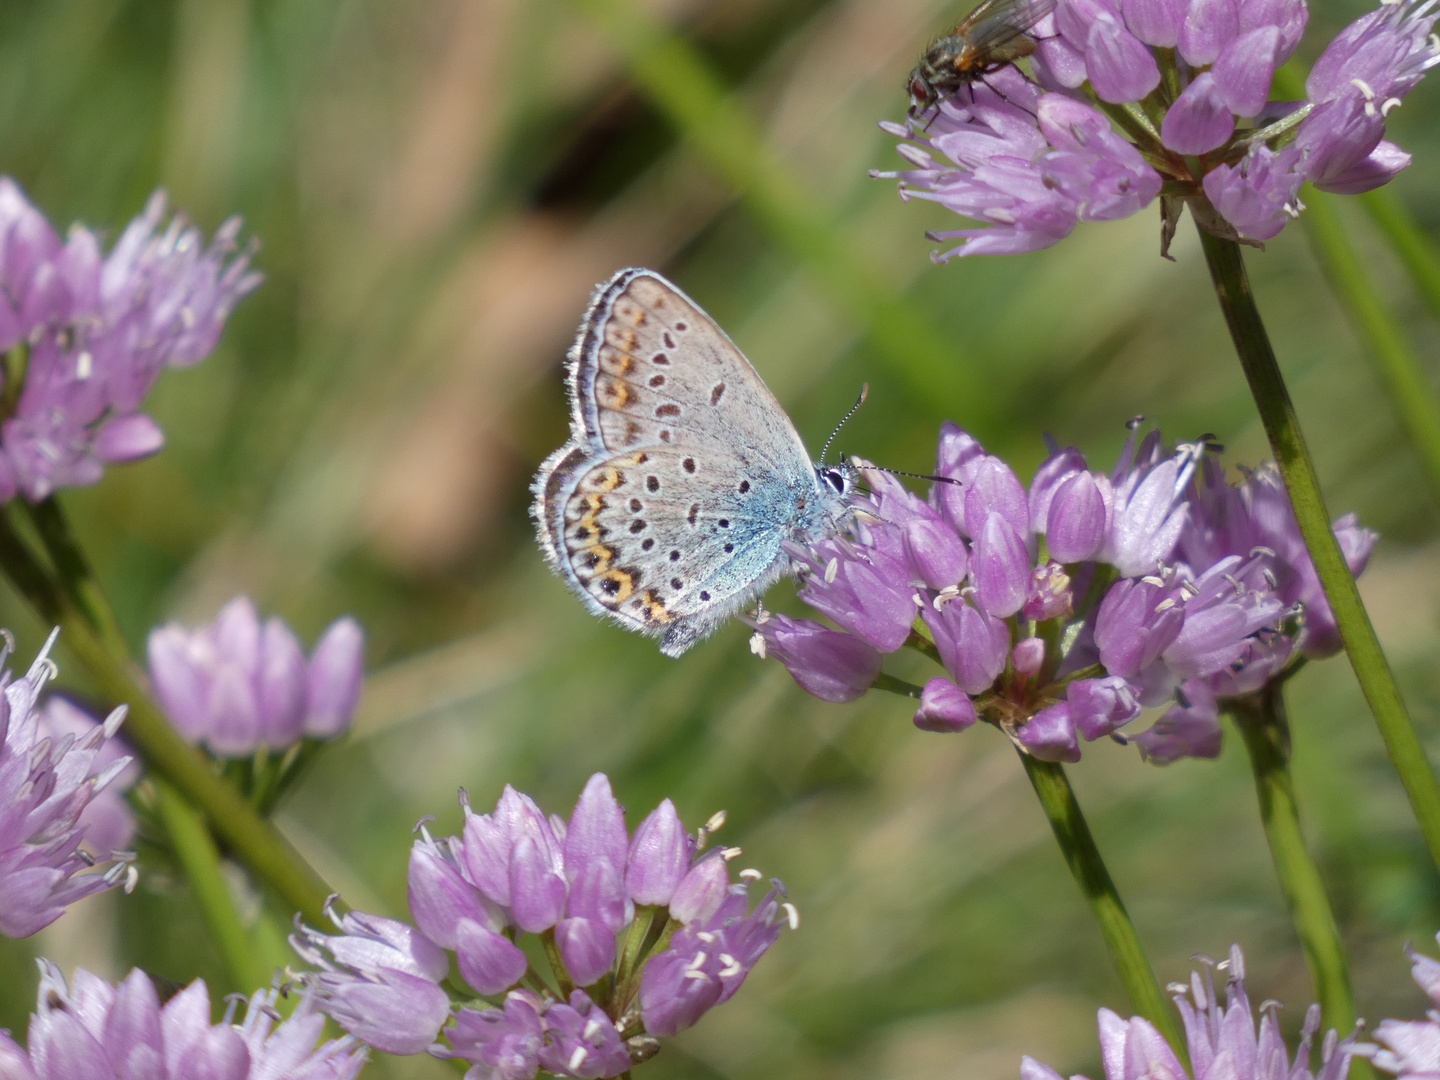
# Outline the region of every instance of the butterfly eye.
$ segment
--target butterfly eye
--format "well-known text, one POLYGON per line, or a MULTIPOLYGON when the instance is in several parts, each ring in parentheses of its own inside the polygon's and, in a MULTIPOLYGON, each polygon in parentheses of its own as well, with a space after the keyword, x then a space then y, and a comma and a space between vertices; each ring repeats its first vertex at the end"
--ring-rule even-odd
POLYGON ((843 470, 827 468, 820 471, 821 480, 830 487, 838 494, 843 495, 847 493, 849 486, 849 477, 843 470))

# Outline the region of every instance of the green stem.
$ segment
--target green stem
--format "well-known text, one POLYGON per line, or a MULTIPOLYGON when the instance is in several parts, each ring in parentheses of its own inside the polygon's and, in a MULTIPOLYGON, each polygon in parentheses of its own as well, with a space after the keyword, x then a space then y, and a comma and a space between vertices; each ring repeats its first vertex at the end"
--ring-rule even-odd
POLYGON ((1363 340, 1387 388, 1410 439, 1427 472, 1435 495, 1440 495, 1440 410, 1433 390, 1418 358, 1349 238, 1332 197, 1316 190, 1306 193, 1306 211, 1301 219, 1326 277, 1363 340))
POLYGON ((576 987, 565 963, 557 942, 554 929, 552 928, 544 931, 541 936, 542 945, 555 977, 561 1000, 567 1000, 576 987))
POLYGON ((1433 245, 1392 191, 1386 187, 1359 195, 1360 203, 1383 233, 1407 270, 1421 294, 1435 313, 1440 316, 1440 262, 1433 245))
POLYGON ((923 688, 917 685, 881 672, 872 685, 872 689, 883 690, 916 699, 920 698, 923 692, 923 688))
POLYGON ((1184 1062, 1187 1050, 1170 1006, 1155 977, 1138 936, 1095 843, 1061 764, 1042 761, 1022 751, 1020 757, 1074 878, 1092 908, 1133 1008, 1159 1030, 1184 1062))
POLYGON ((113 654, 128 658, 128 649, 106 597, 73 535, 57 499, 53 495, 36 505, 21 498, 15 503, 25 511, 34 525, 49 557, 56 570, 59 582, 72 603, 88 620, 113 654))
POLYGON ((1355 1013, 1346 957, 1321 874, 1304 841, 1289 765, 1290 740, 1282 690, 1272 685, 1258 694, 1228 701, 1227 706, 1244 740, 1250 759, 1263 823, 1279 883, 1308 964, 1315 992, 1323 1011, 1324 1025, 1346 1034, 1354 1027, 1355 1013))
POLYGON ((247 994, 270 984, 274 969, 267 969, 241 919, 221 870, 219 852, 203 819, 169 783, 153 777, 158 815, 189 883, 203 920, 230 971, 233 989, 247 994))
POLYGON ((123 730, 126 740, 140 752, 148 768, 170 782, 196 808, 205 815, 214 831, 255 875, 275 890, 288 906, 316 925, 328 924, 323 905, 331 890, 270 824, 260 817, 246 799, 213 771, 210 763, 199 750, 185 743, 131 673, 127 659, 112 653, 92 626, 11 527, 8 517, 0 512, 0 567, 45 621, 61 626, 63 644, 90 676, 100 694, 114 702, 128 703, 129 711, 123 730))
POLYGON ((1392 762, 1404 786, 1433 860, 1440 866, 1440 789, 1406 710, 1355 583, 1333 533, 1299 423, 1253 297, 1237 243, 1201 231, 1202 243, 1221 307, 1291 501, 1295 515, 1358 680, 1374 716, 1392 762))
POLYGON ((904 644, 924 655, 938 664, 943 665, 939 652, 933 641, 927 636, 929 632, 927 628, 923 632, 917 627, 923 627, 924 623, 917 620, 916 628, 912 628, 908 638, 904 644))

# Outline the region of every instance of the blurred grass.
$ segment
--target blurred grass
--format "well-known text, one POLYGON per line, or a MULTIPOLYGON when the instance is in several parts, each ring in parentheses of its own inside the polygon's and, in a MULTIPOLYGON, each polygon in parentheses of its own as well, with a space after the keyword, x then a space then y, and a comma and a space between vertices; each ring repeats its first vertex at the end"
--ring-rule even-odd
MULTIPOLYGON (((829 286, 627 77, 619 52, 566 0, 49 0, 43 5, 0 1, 0 163, 56 221, 122 226, 160 184, 208 230, 236 211, 260 239, 267 284, 238 311, 218 353, 199 368, 163 378, 151 403, 170 440, 165 453, 65 498, 136 651, 162 618, 204 619, 241 589, 294 623, 308 643, 339 612, 363 619, 373 672, 355 737, 327 755, 281 811, 283 829, 353 904, 400 915, 411 825, 425 813, 458 828, 457 786, 485 806, 507 780, 563 811, 595 768, 609 771, 634 818, 669 794, 692 825, 723 805, 748 864, 784 878, 804 918, 733 1000, 645 1067, 650 1076, 1013 1078, 1021 1052, 1097 1076, 1094 1008, 1124 1005, 1095 932, 1007 742, 988 730, 948 739, 914 732, 903 700, 875 694, 844 708, 808 700, 732 626, 678 662, 584 614, 540 563, 526 515, 528 477, 567 430, 559 364, 591 286, 624 264, 656 265, 726 325, 816 447, 867 380, 872 398, 846 429, 843 449, 904 469, 929 469, 939 421, 980 419, 933 351, 903 372, 829 286)), ((930 265, 924 229, 950 226, 945 213, 865 176, 898 160, 874 121, 903 114, 903 79, 921 46, 955 14, 934 0, 646 0, 638 8, 706 63, 847 257, 977 367, 987 443, 1025 473, 1042 459, 1045 430, 1108 464, 1138 412, 1182 438, 1213 431, 1240 463, 1260 460, 1265 445, 1191 236, 1161 262, 1155 217, 1084 227, 1062 245, 1032 256, 930 265)), ((1117 746, 1095 746, 1073 773, 1082 803, 1164 982, 1185 976, 1191 953, 1245 945, 1255 994, 1284 1000, 1293 1032, 1309 999, 1303 964, 1271 875, 1242 748, 1231 738, 1220 761, 1151 769, 1117 746)), ((1300 231, 1291 228, 1248 263, 1336 513, 1353 510, 1385 536, 1362 586, 1426 740, 1437 743, 1440 586, 1436 501, 1300 231)), ((1422 1011, 1399 948, 1440 930, 1440 891, 1346 666, 1331 661, 1297 678, 1292 701, 1299 799, 1353 952, 1359 1011, 1370 1019, 1422 1011)), ((182 886, 161 868, 131 897, 101 897, 28 942, 0 941, 0 1026, 21 1030, 34 999, 33 954, 117 975, 134 965, 231 990, 182 886)), ((1432 81, 1390 116, 1391 133, 1416 159, 1390 189, 1434 240, 1440 232, 1440 89, 1432 81)), ((1348 213, 1351 242, 1433 381, 1440 332, 1424 298, 1364 214, 1348 213)), ((1315 4, 1307 58, 1364 3, 1315 4)), ((7 592, 0 613, 30 655, 44 632, 7 592)), ((394 1060, 371 1067, 374 1076, 448 1076, 436 1063, 394 1060)))

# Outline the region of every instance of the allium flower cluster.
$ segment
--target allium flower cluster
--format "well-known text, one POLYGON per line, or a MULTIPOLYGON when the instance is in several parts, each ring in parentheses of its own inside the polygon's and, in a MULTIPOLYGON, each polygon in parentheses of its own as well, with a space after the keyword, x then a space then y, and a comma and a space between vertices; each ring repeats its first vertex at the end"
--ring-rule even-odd
POLYGON ((909 118, 905 124, 881 123, 912 168, 871 175, 899 179, 902 196, 932 199, 986 227, 933 234, 932 239, 963 238, 964 244, 935 257, 1030 251, 1057 243, 1080 221, 1121 218, 1142 209, 1166 185, 1167 237, 1186 202, 1203 228, 1222 236, 1257 242, 1272 238, 1301 210, 1300 187, 1307 181, 1324 190, 1351 195, 1381 186, 1409 164, 1411 156, 1384 138, 1386 116, 1440 59, 1440 41, 1432 33, 1440 12, 1433 0, 1386 0, 1343 30, 1318 59, 1307 82, 1305 101, 1270 101, 1273 74, 1295 51, 1309 18, 1305 0, 1059 0, 1054 11, 1034 26, 1033 84, 1011 66, 909 118))
POLYGON ((150 977, 136 968, 117 987, 82 969, 76 971, 73 992, 56 966, 42 960, 40 990, 25 1049, 0 1031, 0 1075, 9 1080, 111 1080, 125 1076, 153 1080, 349 1080, 358 1074, 369 1053, 349 1036, 319 1044, 324 1022, 307 993, 291 1016, 277 1023, 276 991, 259 991, 249 999, 243 1021, 233 1022, 238 1000, 230 998, 224 1021, 212 1025, 210 999, 204 981, 196 980, 162 1005, 150 977))
POLYGON ((1436 1008, 1428 1011, 1426 1019, 1418 1021, 1383 1020, 1371 1034, 1376 1044, 1360 1044, 1355 1047, 1355 1054, 1368 1057, 1376 1068, 1407 1080, 1440 1075, 1440 1010, 1440 963, 1407 947, 1406 951, 1412 961, 1412 978, 1429 996, 1436 1008))
POLYGON ((191 630, 173 622, 152 630, 148 644, 149 669, 155 691, 169 719, 188 741, 204 744, 221 757, 247 757, 263 746, 275 751, 292 745, 303 737, 327 740, 347 730, 359 698, 363 674, 364 636, 359 624, 349 616, 337 620, 323 633, 308 661, 293 631, 276 616, 262 623, 252 602, 242 595, 229 602, 209 625, 191 630))
POLYGON ((0 352, 5 354, 0 433, 0 502, 20 493, 37 502, 59 488, 95 484, 106 466, 140 459, 161 449, 164 433, 138 408, 163 368, 191 366, 214 349, 229 313, 262 279, 248 269, 249 253, 235 255, 241 222, 233 218, 223 224, 207 247, 200 233, 177 216, 165 226, 166 200, 158 191, 106 255, 95 233, 76 224, 64 242, 11 178, 0 177, 0 352))
MULTIPOLYGON (((1081 742, 1114 734, 1149 706, 1173 703, 1153 728, 1132 737, 1153 761, 1219 753, 1218 699, 1253 693, 1283 670, 1295 654, 1323 656, 1338 648, 1333 622, 1287 500, 1273 470, 1260 470, 1231 488, 1206 443, 1166 450, 1157 431, 1138 441, 1133 428, 1117 466, 1107 474, 1092 471, 1078 450, 1054 448, 1026 490, 1010 468, 952 423, 942 427, 936 475, 927 500, 914 495, 890 474, 866 468, 873 494, 857 502, 854 534, 790 550, 802 582, 800 597, 838 627, 761 613, 752 642, 755 652, 780 658, 803 689, 828 701, 851 701, 876 682, 884 656, 909 643, 934 657, 946 671, 925 684, 914 723, 930 731, 959 731, 982 719, 1001 727, 1032 755, 1049 760, 1077 761, 1081 742)), ((1356 574, 1362 570, 1376 536, 1345 518, 1335 527, 1356 574)))
MULTIPOLYGON (((1225 699, 1257 693, 1299 656, 1315 660, 1339 653, 1343 644, 1277 469, 1271 464, 1246 474, 1238 485, 1227 484, 1218 462, 1208 456, 1189 495, 1190 517, 1173 555, 1182 573, 1195 579, 1199 567, 1231 566, 1230 575, 1251 594, 1274 597, 1293 618, 1278 631, 1266 628, 1247 638, 1239 651, 1227 655, 1225 666, 1206 675, 1175 671, 1186 680, 1174 690, 1177 701, 1149 731, 1137 735, 1134 740, 1151 760, 1163 763, 1185 755, 1214 756, 1221 745, 1220 704, 1225 699), (1263 558, 1245 560, 1254 552, 1263 558)), ((1358 577, 1366 566, 1378 534, 1360 526, 1352 513, 1335 521, 1333 529, 1352 575, 1358 577)), ((1192 615, 1186 614, 1197 625, 1235 617, 1220 607, 1192 615)))
MULTIPOLYGON (((81 847, 97 860, 107 859, 110 853, 128 848, 135 832, 136 818, 124 795, 141 777, 140 763, 132 759, 130 748, 119 735, 105 737, 90 768, 97 773, 104 773, 120 762, 121 769, 106 786, 95 791, 79 816, 78 823, 83 832, 81 847)), ((52 692, 39 708, 39 731, 54 741, 68 739, 80 742, 93 737, 104 724, 70 698, 52 692)))
MULTIPOLYGON (((96 847, 96 838, 87 838, 85 813, 95 799, 125 771, 130 758, 106 754, 107 741, 114 736, 125 716, 123 706, 85 734, 53 734, 42 721, 36 702, 43 687, 56 671, 48 653, 56 637, 53 633, 25 677, 13 681, 7 670, 0 679, 0 806, 0 933, 13 938, 31 935, 57 919, 69 904, 119 884, 126 876, 125 855, 96 847), (118 858, 107 872, 90 871, 98 858, 118 858)), ((0 653, 0 664, 9 654, 8 644, 0 653)))
POLYGON ((794 927, 797 917, 778 884, 750 911, 747 883, 760 875, 748 870, 732 885, 727 866, 739 849, 706 848, 709 832, 724 819, 717 816, 695 837, 688 835, 667 799, 630 834, 606 777, 597 773, 589 781, 568 822, 543 814, 532 800, 507 786, 492 814, 474 814, 462 792, 463 834, 436 841, 424 830, 411 853, 408 896, 414 925, 355 912, 336 918, 341 934, 327 935, 306 927, 291 943, 321 971, 312 975, 320 1003, 346 1030, 378 1049, 403 1055, 426 1051, 471 1062, 469 1077, 520 1080, 541 1070, 576 1078, 614 1077, 658 1050, 656 1039, 691 1026, 709 1009, 730 999, 786 923, 794 927), (452 952, 461 978, 484 1000, 454 1008, 441 982, 450 974, 452 952), (539 935, 552 970, 553 984, 532 968, 516 941, 524 934, 539 935), (449 1046, 434 1044, 442 1029, 449 1046))
MULTIPOLYGON (((1228 960, 1217 965, 1203 957, 1204 973, 1192 972, 1190 985, 1174 984, 1170 987, 1183 1020, 1192 1070, 1185 1070, 1162 1035, 1148 1020, 1136 1016, 1127 1021, 1108 1009, 1099 1010, 1099 1036, 1106 1080, 1222 1080, 1343 1080, 1348 1074, 1351 1057, 1357 1052, 1353 1034, 1341 1040, 1333 1029, 1325 1034, 1318 1071, 1311 1072, 1310 1050, 1321 1021, 1320 1007, 1312 1004, 1306 1015, 1299 1044, 1292 1063, 1276 1019, 1279 1002, 1263 1001, 1257 1034, 1255 1016, 1244 988, 1244 962, 1239 946, 1232 946, 1228 960), (1212 965, 1227 972, 1226 1004, 1222 1007, 1213 983, 1212 965)), ((1063 1080, 1056 1071, 1026 1055, 1020 1069, 1022 1080, 1063 1080)))

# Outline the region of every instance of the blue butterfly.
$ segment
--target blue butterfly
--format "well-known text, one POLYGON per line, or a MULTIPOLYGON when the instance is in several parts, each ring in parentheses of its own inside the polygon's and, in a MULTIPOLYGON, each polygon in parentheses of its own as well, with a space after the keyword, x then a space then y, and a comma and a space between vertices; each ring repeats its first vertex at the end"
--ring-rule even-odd
POLYGON ((813 464, 793 424, 746 358, 714 321, 678 288, 653 270, 626 268, 596 290, 568 358, 568 383, 572 407, 571 440, 546 459, 532 484, 538 539, 551 565, 591 611, 661 640, 662 654, 677 657, 762 593, 789 567, 784 541, 807 545, 844 528, 853 514, 848 501, 855 471, 848 465, 813 464))

